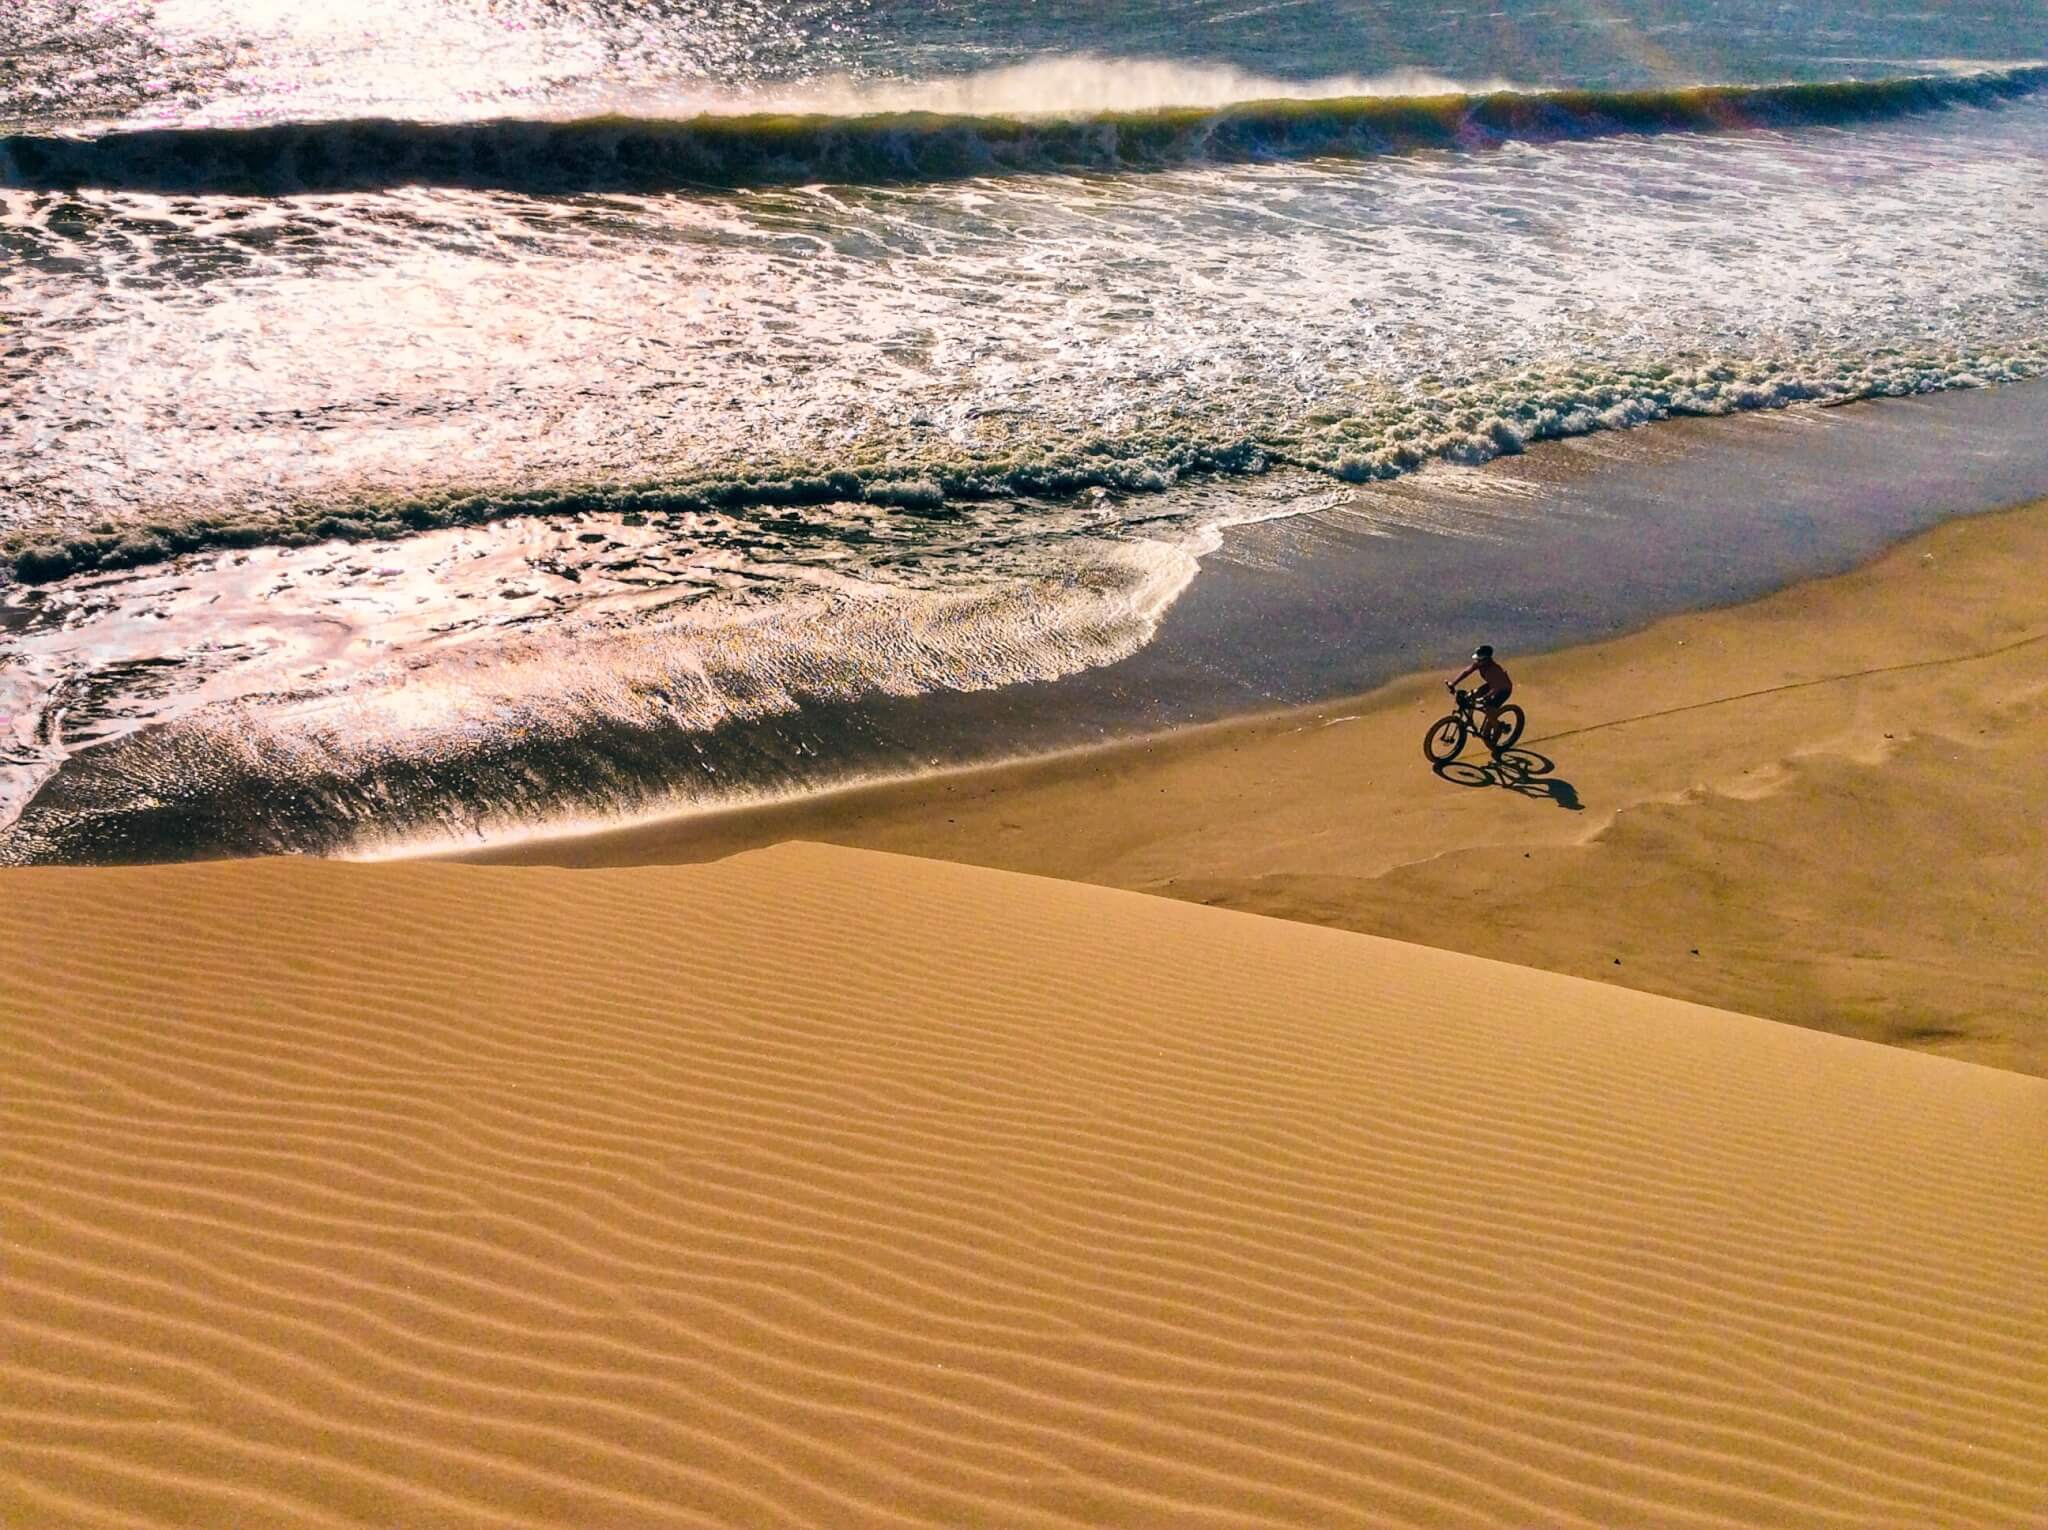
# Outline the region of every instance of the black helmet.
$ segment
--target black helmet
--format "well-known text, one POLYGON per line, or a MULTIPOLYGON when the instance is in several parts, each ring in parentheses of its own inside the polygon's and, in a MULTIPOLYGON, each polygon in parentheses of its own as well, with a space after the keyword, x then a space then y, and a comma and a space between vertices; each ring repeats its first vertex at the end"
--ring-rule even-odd
POLYGON ((1494 650, 1490 644, 1480 644, 1473 653, 1474 660, 1479 661, 1491 660, 1494 650))

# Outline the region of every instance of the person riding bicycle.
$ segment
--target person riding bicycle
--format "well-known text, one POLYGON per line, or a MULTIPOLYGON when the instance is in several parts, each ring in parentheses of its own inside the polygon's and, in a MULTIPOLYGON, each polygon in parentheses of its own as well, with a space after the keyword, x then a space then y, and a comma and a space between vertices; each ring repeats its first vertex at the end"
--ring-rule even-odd
POLYGON ((1474 701, 1483 714, 1479 737, 1491 746, 1499 721, 1500 711, 1512 693, 1512 681, 1508 673, 1494 658, 1492 645, 1481 644, 1472 654, 1472 662, 1456 677, 1447 684, 1447 689, 1455 692, 1459 683, 1476 673, 1480 683, 1474 694, 1474 701))

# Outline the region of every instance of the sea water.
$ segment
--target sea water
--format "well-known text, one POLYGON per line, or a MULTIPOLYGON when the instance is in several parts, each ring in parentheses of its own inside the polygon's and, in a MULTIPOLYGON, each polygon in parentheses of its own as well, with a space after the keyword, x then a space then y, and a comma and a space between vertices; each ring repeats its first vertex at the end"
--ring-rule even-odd
POLYGON ((830 773, 805 709, 1022 685, 1100 669, 1141 651, 1233 525, 1324 512, 1359 485, 1662 420, 2017 382, 2048 373, 2048 17, 2032 0, 1917 14, 1874 4, 1387 3, 1106 0, 968 5, 847 0, 355 0, 16 0, 0 26, 0 859, 345 847, 383 824, 481 834, 544 816, 733 798, 830 773))

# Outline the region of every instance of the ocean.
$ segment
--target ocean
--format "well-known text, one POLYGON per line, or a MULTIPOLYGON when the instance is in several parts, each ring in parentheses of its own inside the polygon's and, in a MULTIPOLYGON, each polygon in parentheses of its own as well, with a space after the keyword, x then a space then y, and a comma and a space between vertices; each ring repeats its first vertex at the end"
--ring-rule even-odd
MULTIPOLYGON (((1446 495, 1423 515, 1376 487, 1658 423, 2021 384, 2048 374, 2048 10, 2031 0, 1940 7, 1644 0, 1061 0, 1057 3, 846 0, 13 0, 0 18, 0 862, 372 849, 769 795, 978 752, 920 736, 920 703, 971 694, 1057 710, 1059 681, 1118 673, 1246 527, 1385 513, 1387 542, 1428 536, 1447 567, 1471 541, 1532 536, 1446 495)), ((1376 574, 1370 538, 1348 551, 1360 599, 1417 566, 1404 555, 1376 574)), ((1683 539, 1709 550, 1737 524, 1701 503, 1683 539)))

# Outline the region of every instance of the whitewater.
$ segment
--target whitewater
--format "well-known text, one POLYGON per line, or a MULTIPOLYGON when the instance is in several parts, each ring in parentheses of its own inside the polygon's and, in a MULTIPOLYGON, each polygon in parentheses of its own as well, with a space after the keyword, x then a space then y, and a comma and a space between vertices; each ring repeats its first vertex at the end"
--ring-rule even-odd
POLYGON ((2016 383, 2048 374, 2048 33, 2030 5, 1943 24, 1846 7, 1827 27, 1746 3, 1677 27, 1647 11, 1450 6, 1420 31, 1399 6, 743 4, 709 18, 680 3, 318 7, 274 0, 87 6, 35 0, 9 14, 0 119, 0 827, 0 856, 105 855, 177 841, 175 801, 348 799, 260 847, 340 849, 373 816, 483 832, 513 819, 747 795, 792 778, 760 731, 821 705, 1055 681, 1138 653, 1231 527, 1343 505, 1349 487, 1660 421, 2016 383), (539 748, 579 763, 546 773, 553 800, 479 801, 479 759, 539 748))

